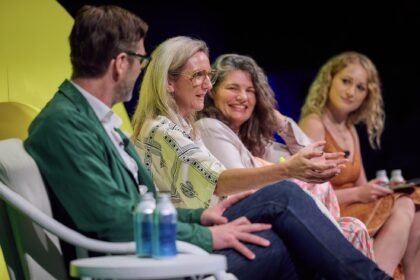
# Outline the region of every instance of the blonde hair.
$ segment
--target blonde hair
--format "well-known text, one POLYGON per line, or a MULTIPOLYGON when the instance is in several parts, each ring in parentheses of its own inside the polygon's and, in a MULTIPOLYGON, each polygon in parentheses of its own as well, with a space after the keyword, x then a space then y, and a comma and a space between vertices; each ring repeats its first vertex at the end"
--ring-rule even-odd
POLYGON ((346 124, 353 125, 360 123, 365 123, 370 145, 374 148, 380 148, 380 138, 384 128, 384 121, 385 117, 383 101, 381 93, 379 76, 376 68, 369 58, 362 54, 355 52, 344 52, 329 59, 321 68, 309 89, 309 93, 303 106, 301 112, 301 119, 311 114, 315 114, 321 116, 325 111, 332 80, 336 74, 351 64, 359 64, 365 69, 368 75, 367 84, 367 96, 359 108, 353 112, 350 113, 346 124))
MULTIPOLYGON (((167 117, 176 124, 182 127, 183 120, 181 116, 178 112, 178 107, 172 94, 168 92, 167 88, 169 79, 175 79, 179 76, 172 74, 179 72, 191 57, 198 52, 203 52, 208 56, 208 48, 205 42, 203 41, 183 36, 178 36, 167 40, 160 44, 151 55, 152 59, 148 66, 143 79, 141 87, 139 100, 132 122, 134 129, 132 140, 135 141, 140 133, 142 127, 146 121, 153 119, 160 115, 167 117)), ((185 120, 192 126, 196 115, 192 112, 185 120)))

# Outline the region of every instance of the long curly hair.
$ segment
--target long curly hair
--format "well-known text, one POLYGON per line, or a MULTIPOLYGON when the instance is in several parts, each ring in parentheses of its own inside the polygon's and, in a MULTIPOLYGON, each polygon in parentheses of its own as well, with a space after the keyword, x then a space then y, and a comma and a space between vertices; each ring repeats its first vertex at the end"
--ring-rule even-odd
POLYGON ((221 84, 231 72, 239 70, 244 71, 250 74, 255 91, 256 103, 254 110, 250 118, 245 123, 241 125, 238 135, 241 140, 244 144, 251 152, 254 156, 262 156, 265 151, 265 147, 269 142, 273 140, 273 133, 277 128, 276 118, 273 110, 278 106, 274 96, 274 92, 269 85, 267 78, 264 72, 251 57, 235 54, 225 54, 218 57, 212 66, 213 69, 216 70, 216 81, 210 94, 206 95, 205 100, 205 109, 198 113, 198 118, 208 117, 220 120, 230 127, 231 125, 217 108, 212 97, 214 96, 221 84))
POLYGON ((384 127, 384 123, 385 117, 383 101, 381 92, 379 75, 375 66, 369 58, 362 54, 355 52, 344 52, 329 59, 321 68, 309 89, 309 93, 301 110, 301 119, 311 114, 316 114, 320 116, 325 112, 327 102, 333 78, 339 72, 351 64, 359 64, 365 69, 368 75, 367 86, 368 92, 366 98, 358 109, 350 113, 346 124, 353 125, 360 123, 365 123, 370 144, 374 149, 380 147, 380 140, 384 127))

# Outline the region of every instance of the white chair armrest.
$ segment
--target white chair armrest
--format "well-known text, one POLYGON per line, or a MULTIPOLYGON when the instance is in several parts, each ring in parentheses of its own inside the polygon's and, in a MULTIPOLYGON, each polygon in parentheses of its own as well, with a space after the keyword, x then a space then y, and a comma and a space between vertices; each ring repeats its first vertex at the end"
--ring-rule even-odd
MULTIPOLYGON (((131 254, 135 252, 135 242, 107 242, 89 238, 64 225, 47 215, 34 206, 25 199, 2 183, 0 181, 0 195, 4 200, 8 204, 15 208, 31 219, 36 223, 49 232, 72 245, 96 252, 120 254, 131 254)), ((181 253, 186 253, 198 255, 209 255, 206 251, 192 244, 181 241, 177 241, 177 251, 181 253)))
POLYGON ((105 253, 128 254, 135 252, 135 246, 134 242, 106 242, 89 238, 67 227, 41 211, 15 192, 7 187, 4 183, 0 182, 0 197, 2 197, 5 202, 22 213, 27 216, 36 223, 49 232, 72 245, 88 249, 86 250, 105 253))
POLYGON ((176 243, 177 251, 180 253, 185 253, 197 255, 209 255, 209 253, 203 249, 195 245, 182 241, 176 241, 176 243))

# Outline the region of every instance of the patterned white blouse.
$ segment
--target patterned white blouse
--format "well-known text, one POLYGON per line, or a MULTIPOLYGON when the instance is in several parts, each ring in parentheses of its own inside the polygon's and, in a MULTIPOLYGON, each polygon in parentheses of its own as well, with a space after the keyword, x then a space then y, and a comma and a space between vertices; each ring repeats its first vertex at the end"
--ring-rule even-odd
POLYGON ((226 169, 206 148, 200 138, 194 139, 191 134, 192 128, 186 122, 181 128, 166 117, 162 116, 158 117, 145 123, 136 141, 136 148, 145 165, 151 173, 156 186, 160 192, 170 192, 172 196, 172 200, 176 207, 189 208, 206 208, 217 201, 217 197, 213 195, 220 173, 226 169))

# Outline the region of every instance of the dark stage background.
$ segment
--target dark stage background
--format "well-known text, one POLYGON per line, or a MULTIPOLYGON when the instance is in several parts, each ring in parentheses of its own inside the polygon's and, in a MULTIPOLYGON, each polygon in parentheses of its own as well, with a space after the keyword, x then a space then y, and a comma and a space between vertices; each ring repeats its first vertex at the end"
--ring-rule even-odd
MULTIPOLYGON (((420 122, 420 76, 419 65, 420 15, 418 1, 401 1, 390 3, 371 4, 355 1, 347 1, 343 3, 308 3, 297 1, 293 4, 278 3, 274 4, 269 1, 255 1, 253 4, 207 1, 82 1, 58 0, 73 15, 82 4, 112 4, 119 5, 136 13, 146 21, 150 27, 146 40, 146 48, 149 53, 162 41, 172 36, 187 35, 202 39, 209 44, 211 52, 211 60, 224 53, 238 53, 252 56, 265 70, 276 93, 280 111, 297 120, 309 86, 321 65, 330 57, 343 51, 354 50, 365 54, 375 63, 381 76, 386 115, 386 121, 381 150, 375 151, 370 148, 364 127, 359 127, 363 158, 368 178, 372 178, 378 169, 386 169, 389 173, 392 169, 401 168, 406 179, 420 177, 418 168, 420 151, 418 133, 420 122)), ((130 115, 133 112, 138 96, 126 106, 130 115)))

